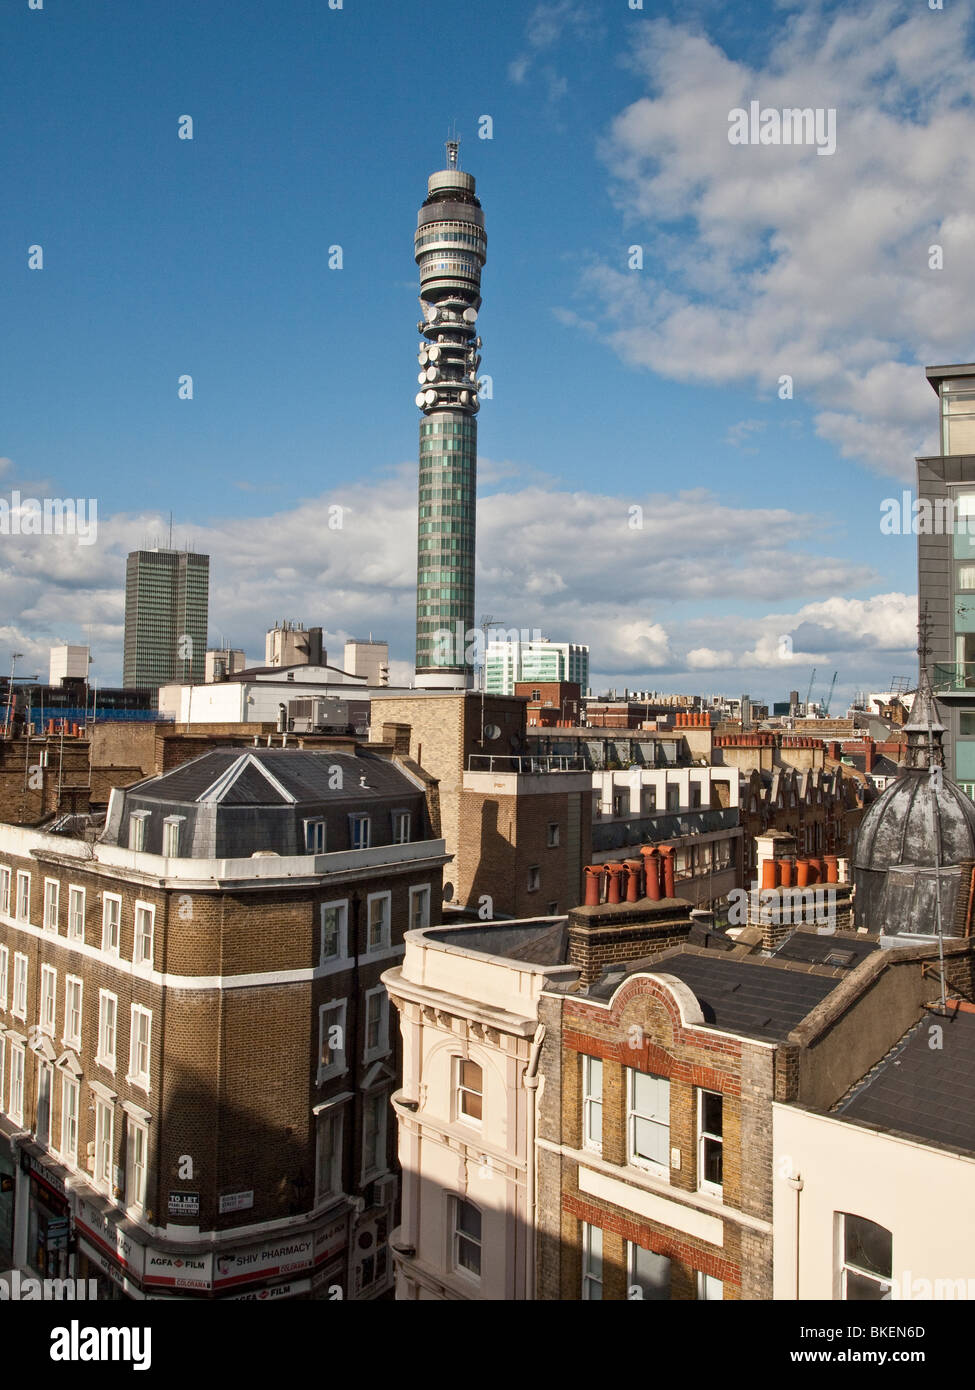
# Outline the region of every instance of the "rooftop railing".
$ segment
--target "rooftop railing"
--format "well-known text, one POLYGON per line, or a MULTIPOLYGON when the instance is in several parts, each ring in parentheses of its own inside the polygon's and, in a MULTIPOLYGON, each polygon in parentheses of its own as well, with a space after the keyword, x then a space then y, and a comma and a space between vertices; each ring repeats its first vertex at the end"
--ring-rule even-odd
POLYGON ((527 756, 515 755, 471 754, 468 759, 468 772, 514 773, 519 775, 567 772, 588 772, 585 759, 579 756, 559 755, 545 755, 527 756))

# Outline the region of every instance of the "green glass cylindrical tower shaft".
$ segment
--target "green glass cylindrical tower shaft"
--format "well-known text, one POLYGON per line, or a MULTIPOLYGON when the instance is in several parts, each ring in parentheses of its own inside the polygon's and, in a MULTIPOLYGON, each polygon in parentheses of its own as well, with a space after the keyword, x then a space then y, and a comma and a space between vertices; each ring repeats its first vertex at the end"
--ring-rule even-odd
POLYGON ((424 415, 420 428, 416 664, 418 685, 453 687, 468 685, 472 672, 464 654, 474 634, 475 524, 479 347, 475 321, 481 304, 480 275, 486 260, 487 239, 473 176, 457 168, 457 142, 447 143, 447 168, 429 176, 428 196, 419 213, 414 254, 420 273, 423 319, 419 324, 419 390, 415 402, 424 415))

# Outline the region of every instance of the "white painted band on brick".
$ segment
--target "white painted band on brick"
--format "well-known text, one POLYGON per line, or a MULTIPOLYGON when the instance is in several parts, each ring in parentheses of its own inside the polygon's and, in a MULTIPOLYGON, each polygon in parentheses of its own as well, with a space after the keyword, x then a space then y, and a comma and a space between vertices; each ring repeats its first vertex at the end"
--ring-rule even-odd
MULTIPOLYGON (((110 952, 81 941, 60 936, 22 921, 0 914, 0 923, 26 935, 41 939, 73 954, 107 965, 119 973, 169 988, 199 991, 310 982, 338 972, 341 965, 351 970, 356 963, 350 956, 346 962, 330 962, 326 965, 288 970, 256 972, 232 976, 184 976, 156 971, 143 962, 136 965, 110 952)), ((402 957, 406 947, 401 944, 359 956, 360 967, 402 957)))
POLYGON ((581 1166, 578 1170, 578 1185, 580 1191, 615 1205, 625 1211, 631 1211, 648 1219, 719 1247, 723 1246, 723 1221, 635 1187, 587 1168, 581 1166))

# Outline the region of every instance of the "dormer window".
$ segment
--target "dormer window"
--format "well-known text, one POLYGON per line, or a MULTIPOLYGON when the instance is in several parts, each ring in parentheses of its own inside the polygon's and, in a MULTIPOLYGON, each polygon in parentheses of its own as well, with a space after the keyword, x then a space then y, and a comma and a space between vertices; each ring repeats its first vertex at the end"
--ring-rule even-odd
POLYGON ((320 854, 325 853, 326 841, 326 822, 320 818, 312 820, 305 820, 304 824, 305 842, 305 852, 309 854, 320 854))
POLYGON ((145 810, 131 812, 129 819, 128 836, 128 846, 130 850, 143 851, 145 847, 146 823, 150 813, 145 810))
POLYGON ((172 816, 164 818, 163 825, 163 841, 162 852, 165 857, 170 858, 178 857, 180 853, 181 825, 185 818, 180 816, 172 816))

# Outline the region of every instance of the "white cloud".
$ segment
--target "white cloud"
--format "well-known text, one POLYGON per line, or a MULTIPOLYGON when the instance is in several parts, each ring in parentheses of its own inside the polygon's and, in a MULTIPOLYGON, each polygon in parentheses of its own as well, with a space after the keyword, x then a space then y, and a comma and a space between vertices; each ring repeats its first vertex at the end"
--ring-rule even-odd
POLYGON ((782 17, 778 36, 761 67, 732 60, 702 33, 663 18, 642 25, 630 61, 651 93, 628 106, 615 121, 603 149, 629 238, 646 244, 646 270, 638 275, 595 264, 585 281, 600 309, 600 334, 627 363, 673 378, 744 384, 773 399, 780 374, 794 377, 796 396, 817 406, 816 430, 842 452, 879 472, 911 479, 914 455, 933 448, 937 405, 921 370, 924 363, 969 359, 971 352, 971 304, 975 296, 975 215, 970 208, 975 176, 975 107, 971 105, 966 8, 934 13, 900 0, 878 0, 851 10, 810 4, 782 17), (836 108, 837 149, 830 157, 803 146, 732 146, 728 141, 728 112, 755 99, 765 108, 836 108), (944 248, 944 270, 929 270, 929 246, 944 248))
POLYGON ((726 649, 717 651, 706 646, 688 651, 685 658, 688 669, 694 671, 710 670, 731 667, 734 663, 734 657, 732 652, 726 649))

